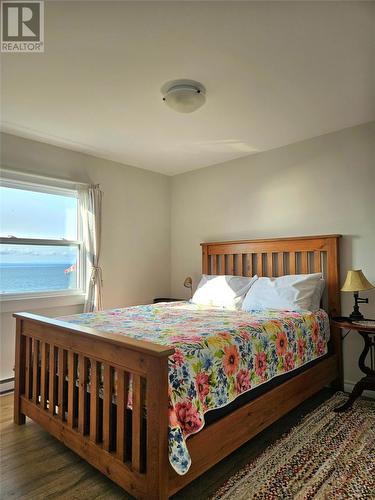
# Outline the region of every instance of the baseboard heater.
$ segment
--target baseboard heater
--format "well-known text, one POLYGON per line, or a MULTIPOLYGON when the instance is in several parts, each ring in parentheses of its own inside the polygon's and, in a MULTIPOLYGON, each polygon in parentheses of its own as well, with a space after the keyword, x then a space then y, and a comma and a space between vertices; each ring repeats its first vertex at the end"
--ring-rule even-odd
POLYGON ((14 389, 14 377, 13 377, 1 380, 0 381, 0 394, 5 394, 13 391, 14 389))

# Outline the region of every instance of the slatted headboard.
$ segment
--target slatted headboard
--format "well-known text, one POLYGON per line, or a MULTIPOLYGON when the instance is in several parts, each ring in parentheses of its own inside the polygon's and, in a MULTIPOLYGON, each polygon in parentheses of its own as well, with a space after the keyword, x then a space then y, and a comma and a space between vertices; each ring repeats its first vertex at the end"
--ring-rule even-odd
POLYGON ((249 276, 253 275, 273 277, 289 274, 301 274, 313 272, 322 272, 327 284, 327 310, 332 315, 340 315, 339 252, 339 245, 340 235, 325 235, 321 236, 312 236, 270 239, 232 241, 222 242, 202 243, 202 274, 221 274, 249 276))

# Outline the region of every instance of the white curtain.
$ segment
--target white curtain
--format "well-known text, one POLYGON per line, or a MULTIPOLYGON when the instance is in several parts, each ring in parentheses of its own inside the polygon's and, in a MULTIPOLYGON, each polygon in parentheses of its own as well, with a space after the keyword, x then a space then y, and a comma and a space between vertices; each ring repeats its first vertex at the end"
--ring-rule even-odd
POLYGON ((81 201, 84 241, 87 255, 89 276, 87 297, 84 308, 84 312, 91 312, 102 309, 102 270, 100 266, 101 234, 102 212, 102 199, 103 195, 99 185, 91 185, 88 189, 81 192, 81 201))

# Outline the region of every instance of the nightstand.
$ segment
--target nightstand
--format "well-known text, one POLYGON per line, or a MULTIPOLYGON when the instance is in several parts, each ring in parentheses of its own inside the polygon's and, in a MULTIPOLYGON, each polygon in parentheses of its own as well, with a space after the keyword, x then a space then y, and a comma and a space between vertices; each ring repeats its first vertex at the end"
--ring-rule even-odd
POLYGON ((153 302, 154 304, 162 302, 171 302, 184 301, 187 299, 170 298, 154 298, 153 302))
MULTIPOLYGON (((338 319, 333 319, 331 322, 334 326, 343 329, 348 329, 348 334, 351 330, 358 333, 364 339, 364 347, 358 361, 359 368, 365 375, 362 379, 358 381, 349 397, 348 401, 339 407, 335 408, 334 412, 342 412, 350 408, 355 400, 361 395, 364 390, 370 390, 375 391, 375 325, 373 324, 370 326, 357 324, 344 318, 340 318, 338 319), (370 351, 370 367, 365 364, 366 358, 370 351)), ((375 320, 367 320, 373 322, 375 320)))

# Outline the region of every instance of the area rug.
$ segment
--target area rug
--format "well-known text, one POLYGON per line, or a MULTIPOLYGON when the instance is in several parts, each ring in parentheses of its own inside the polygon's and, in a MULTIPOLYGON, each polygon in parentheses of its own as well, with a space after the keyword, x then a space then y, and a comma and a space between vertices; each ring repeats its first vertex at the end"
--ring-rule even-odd
POLYGON ((267 448, 258 458, 251 462, 228 480, 224 485, 212 498, 216 500, 221 499, 239 500, 260 499, 264 500, 355 499, 375 499, 375 400, 358 399, 349 411, 339 414, 334 413, 333 409, 347 400, 347 396, 342 393, 336 393, 333 397, 307 416, 295 427, 273 445, 267 448))

